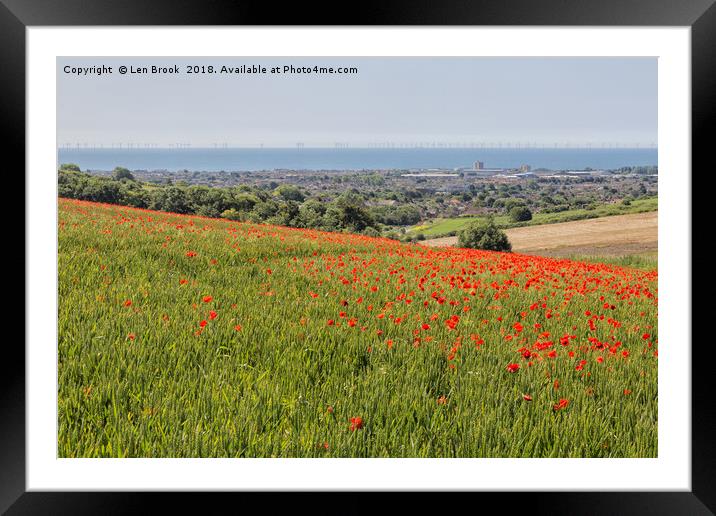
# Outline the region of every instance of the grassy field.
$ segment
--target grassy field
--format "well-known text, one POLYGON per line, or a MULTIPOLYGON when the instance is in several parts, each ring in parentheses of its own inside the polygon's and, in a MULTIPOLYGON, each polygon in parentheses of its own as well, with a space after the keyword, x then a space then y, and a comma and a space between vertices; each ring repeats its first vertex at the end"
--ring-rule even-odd
MULTIPOLYGON (((569 210, 557 213, 534 213, 531 221, 516 223, 511 221, 508 215, 495 216, 495 223, 502 228, 508 228, 564 222, 624 214, 639 213, 654 211, 658 210, 658 198, 652 198, 633 200, 630 205, 624 205, 620 203, 601 205, 592 210, 580 209, 569 210)), ((439 219, 432 223, 415 226, 409 230, 409 234, 416 235, 420 233, 429 238, 436 238, 449 235, 462 229, 468 224, 483 217, 455 217, 457 218, 439 219)))
POLYGON ((58 456, 63 457, 655 457, 657 453, 657 272, 512 254, 404 245, 391 240, 216 220, 59 199, 58 456))

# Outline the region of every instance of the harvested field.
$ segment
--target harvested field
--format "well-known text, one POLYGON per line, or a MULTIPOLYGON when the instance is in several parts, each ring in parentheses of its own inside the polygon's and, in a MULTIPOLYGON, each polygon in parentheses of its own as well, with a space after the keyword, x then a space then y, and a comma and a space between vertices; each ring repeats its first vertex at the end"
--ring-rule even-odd
MULTIPOLYGON (((652 212, 613 216, 569 222, 516 228, 505 230, 515 252, 519 253, 558 257, 567 257, 573 255, 620 256, 656 251, 658 247, 658 212, 652 212)), ((441 247, 457 245, 457 237, 446 237, 421 242, 425 245, 441 247)))

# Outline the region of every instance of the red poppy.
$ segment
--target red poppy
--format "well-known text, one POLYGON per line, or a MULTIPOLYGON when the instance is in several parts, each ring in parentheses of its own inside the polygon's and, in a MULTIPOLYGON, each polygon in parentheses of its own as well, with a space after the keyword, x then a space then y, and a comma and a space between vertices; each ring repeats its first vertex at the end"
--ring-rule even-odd
POLYGON ((210 320, 214 320, 217 316, 217 312, 216 312, 213 310, 212 309, 209 313, 210 320))
POLYGON ((203 302, 208 303, 212 301, 213 299, 213 297, 208 295, 203 297, 203 302))
POLYGON ((203 328, 207 325, 207 321, 206 320, 202 320, 199 324, 201 328, 203 328))
POLYGON ((123 303, 123 306, 128 307, 132 305, 132 301, 128 299, 123 303))
POLYGON ((520 368, 519 364, 511 363, 512 364, 508 364, 506 368, 510 373, 515 373, 520 368))
POLYGON ((569 400, 567 399, 560 399, 558 404, 553 405, 553 410, 556 411, 561 410, 565 408, 569 405, 569 400))
POLYGON ((363 421, 361 417, 353 417, 351 418, 350 419, 350 431, 354 431, 363 427, 363 421))

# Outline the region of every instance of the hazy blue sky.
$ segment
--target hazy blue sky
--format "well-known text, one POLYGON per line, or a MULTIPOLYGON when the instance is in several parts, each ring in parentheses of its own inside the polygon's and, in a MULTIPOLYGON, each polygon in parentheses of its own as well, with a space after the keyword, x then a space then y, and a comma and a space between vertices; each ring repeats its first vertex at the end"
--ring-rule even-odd
POLYGON ((298 142, 318 146, 333 146, 337 141, 357 145, 389 141, 399 144, 424 142, 465 143, 521 142, 542 144, 567 143, 651 144, 657 141, 657 58, 312 58, 91 58, 58 58, 57 91, 58 145, 81 143, 110 145, 120 143, 167 145, 182 142, 197 146, 211 146, 216 142, 237 145, 293 146, 298 142), (350 75, 218 74, 184 74, 186 64, 235 66, 256 64, 266 66, 356 66, 359 73, 350 75), (179 65, 181 75, 142 75, 117 73, 118 66, 152 66, 179 65), (114 74, 77 76, 63 72, 64 66, 87 67, 101 65, 112 66, 114 74))

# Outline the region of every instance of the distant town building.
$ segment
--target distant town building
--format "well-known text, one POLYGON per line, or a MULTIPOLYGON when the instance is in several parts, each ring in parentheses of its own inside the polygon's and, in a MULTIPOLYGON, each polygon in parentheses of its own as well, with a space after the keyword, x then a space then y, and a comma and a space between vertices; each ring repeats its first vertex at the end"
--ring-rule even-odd
POLYGON ((480 161, 474 161, 472 167, 473 168, 458 168, 454 170, 461 173, 465 177, 490 177, 504 174, 510 171, 510 169, 500 168, 485 168, 484 162, 480 161))
POLYGON ((475 176, 480 177, 489 177, 503 174, 508 171, 505 169, 491 169, 483 168, 478 170, 470 169, 462 169, 461 172, 467 177, 471 177, 475 176))

